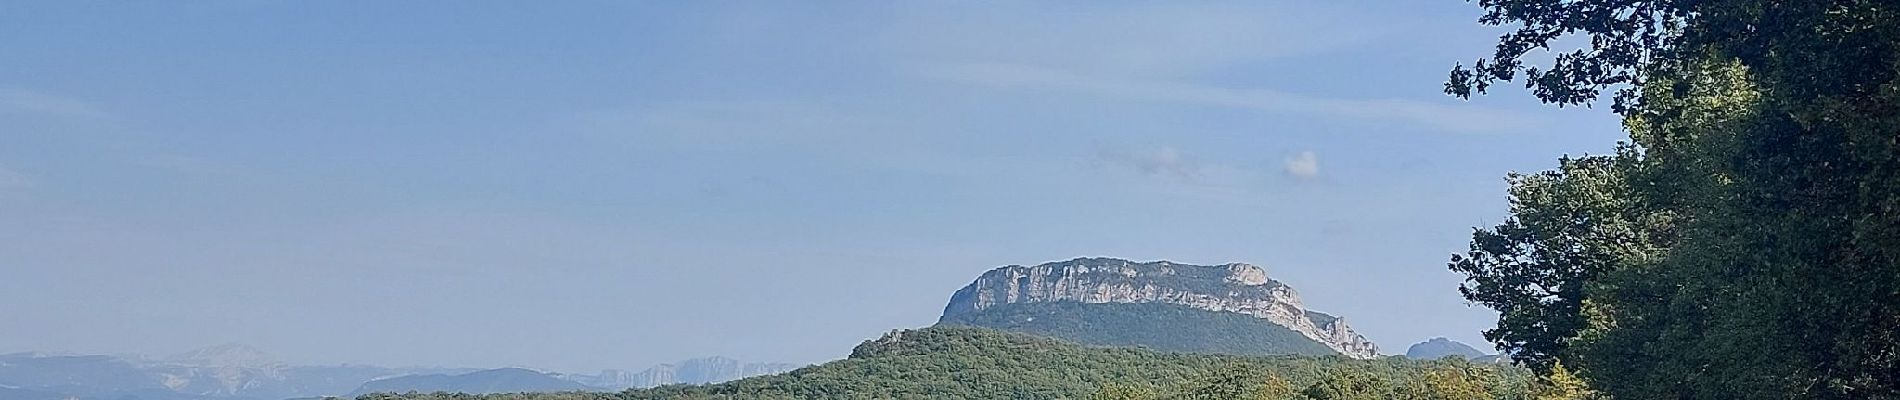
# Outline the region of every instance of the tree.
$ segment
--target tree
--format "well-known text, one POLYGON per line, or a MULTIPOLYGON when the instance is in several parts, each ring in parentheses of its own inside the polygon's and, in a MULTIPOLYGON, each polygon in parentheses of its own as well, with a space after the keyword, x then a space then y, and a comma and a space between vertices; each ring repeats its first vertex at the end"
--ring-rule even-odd
POLYGON ((1553 365, 1547 379, 1546 384, 1541 386, 1535 395, 1534 400, 1587 400, 1596 398, 1595 392, 1591 390, 1585 382, 1560 364, 1553 365))
POLYGON ((1158 394, 1151 387, 1136 385, 1115 383, 1111 383, 1103 386, 1095 393, 1089 397, 1093 400, 1152 400, 1158 398, 1158 394))
POLYGON ((1236 400, 1246 398, 1252 391, 1248 370, 1243 365, 1228 365, 1217 370, 1196 382, 1182 397, 1186 399, 1201 400, 1236 400))
POLYGON ((1474 236, 1473 250, 1452 263, 1471 278, 1467 298, 1501 310, 1500 326, 1486 336, 1547 373, 1560 361, 1607 395, 1628 398, 1900 398, 1900 315, 1900 81, 1900 10, 1890 1, 1852 0, 1771 1, 1765 0, 1479 0, 1485 25, 1514 25, 1491 58, 1454 69, 1445 91, 1463 97, 1485 92, 1491 83, 1519 79, 1540 99, 1560 105, 1588 105, 1611 87, 1617 92, 1614 109, 1625 117, 1632 141, 1622 157, 1635 166, 1618 173, 1625 189, 1604 204, 1580 208, 1544 202, 1512 211, 1522 221, 1527 211, 1555 213, 1563 223, 1544 227, 1502 225, 1474 236), (1618 210, 1619 224, 1637 229, 1638 257, 1614 256, 1608 241, 1591 238, 1604 223, 1601 210, 1618 210), (1576 41, 1585 47, 1560 53, 1547 67, 1530 66, 1525 60, 1534 50, 1576 41), (1567 245, 1562 252, 1539 252, 1538 245, 1567 245))
POLYGON ((1290 382, 1278 375, 1269 375, 1252 398, 1256 400, 1293 400, 1298 399, 1301 395, 1290 382))
POLYGON ((1421 390, 1414 398, 1421 400, 1489 400, 1494 397, 1489 388, 1493 382, 1488 371, 1474 366, 1467 362, 1460 360, 1454 363, 1429 369, 1423 374, 1421 390))
POLYGON ((1364 371, 1353 369, 1335 369, 1323 375, 1321 379, 1304 389, 1302 393, 1308 398, 1315 400, 1382 400, 1390 398, 1388 384, 1385 380, 1364 371))
POLYGON ((1677 0, 1478 0, 1486 12, 1478 22, 1492 26, 1514 25, 1513 31, 1500 37, 1492 57, 1478 59, 1472 67, 1456 66, 1444 88, 1447 93, 1465 98, 1487 92, 1491 83, 1512 81, 1522 76, 1524 85, 1542 100, 1559 105, 1589 105, 1606 89, 1616 88, 1619 113, 1640 104, 1639 87, 1653 77, 1669 75, 1705 59, 1735 60, 1751 70, 1756 79, 1793 99, 1872 96, 1883 90, 1878 84, 1892 81, 1896 73, 1892 56, 1900 43, 1893 40, 1899 28, 1891 2, 1876 0, 1814 0, 1804 1, 1720 0, 1689 1, 1677 0), (1583 36, 1588 45, 1558 53, 1546 67, 1530 65, 1525 59, 1537 50, 1548 50, 1574 36, 1583 36))
POLYGON ((1453 256, 1449 268, 1468 277, 1460 292, 1468 299, 1500 311, 1499 325, 1484 334, 1514 359, 1544 373, 1562 358, 1569 343, 1589 328, 1584 310, 1587 284, 1622 266, 1655 259, 1667 220, 1638 204, 1628 180, 1636 168, 1637 156, 1627 147, 1620 155, 1560 159, 1558 170, 1526 175, 1509 175, 1511 216, 1494 228, 1475 230, 1468 253, 1453 256))

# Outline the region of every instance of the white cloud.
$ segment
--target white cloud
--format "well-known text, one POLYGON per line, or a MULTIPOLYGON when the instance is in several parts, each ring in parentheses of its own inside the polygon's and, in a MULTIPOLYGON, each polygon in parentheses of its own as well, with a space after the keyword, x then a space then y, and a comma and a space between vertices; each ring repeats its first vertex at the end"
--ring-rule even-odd
POLYGON ((1151 80, 1082 75, 1064 71, 1012 64, 965 64, 924 71, 927 76, 960 82, 1010 89, 1054 88, 1084 94, 1131 100, 1319 115, 1339 119, 1359 120, 1370 119, 1397 123, 1422 125, 1445 131, 1472 133, 1486 133, 1525 130, 1534 123, 1530 118, 1518 113, 1464 104, 1451 105, 1399 99, 1341 99, 1298 94, 1266 89, 1240 89, 1163 80, 1151 80))
POLYGON ((107 116, 106 112, 91 103, 78 99, 25 90, 8 88, 0 88, 0 112, 16 112, 64 116, 97 118, 107 116))
POLYGON ((1311 151, 1303 151, 1295 156, 1287 157, 1283 162, 1283 169, 1288 175, 1303 179, 1310 179, 1316 177, 1320 171, 1319 161, 1315 152, 1311 151))

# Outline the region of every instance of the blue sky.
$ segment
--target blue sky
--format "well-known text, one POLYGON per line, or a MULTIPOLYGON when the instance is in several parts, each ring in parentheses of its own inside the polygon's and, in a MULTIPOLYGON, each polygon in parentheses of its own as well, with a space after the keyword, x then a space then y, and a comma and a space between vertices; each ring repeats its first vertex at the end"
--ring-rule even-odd
POLYGON ((1390 354, 1435 335, 1477 344, 1493 314, 1464 304, 1444 260, 1463 247, 1471 227, 1503 217, 1505 172, 1547 169, 1560 154, 1605 153, 1619 136, 1617 120, 1604 109, 1554 109, 1510 88, 1468 103, 1438 93, 1452 63, 1485 53, 1499 31, 1476 25, 1477 8, 1465 2, 723 2, 12 2, 0 3, 0 281, 0 350, 167 353, 224 342, 248 343, 295 362, 534 367, 573 371, 626 368, 713 354, 753 360, 815 362, 844 356, 854 344, 890 329, 930 325, 952 291, 991 267, 1093 256, 1203 263, 1249 262, 1300 290, 1312 308, 1341 315, 1390 354))

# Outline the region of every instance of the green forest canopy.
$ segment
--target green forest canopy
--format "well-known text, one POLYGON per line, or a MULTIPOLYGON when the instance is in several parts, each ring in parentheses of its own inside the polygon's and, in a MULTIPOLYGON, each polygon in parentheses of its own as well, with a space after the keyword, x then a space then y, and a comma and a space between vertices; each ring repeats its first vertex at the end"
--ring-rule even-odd
POLYGON ((1452 257, 1450 268, 1468 276, 1463 295, 1502 313, 1486 337, 1539 372, 1571 367, 1592 386, 1618 399, 1900 399, 1900 174, 1900 88, 1894 81, 1900 70, 1900 8, 1890 1, 1784 1, 1482 0, 1485 24, 1513 26, 1490 58, 1453 70, 1445 91, 1463 97, 1485 92, 1491 83, 1521 80, 1538 98, 1559 105, 1589 105, 1606 89, 1616 90, 1614 110, 1624 116, 1630 139, 1615 154, 1561 159, 1557 170, 1510 176, 1511 219, 1475 232, 1468 252, 1452 257), (1558 43, 1589 43, 1540 67, 1524 59, 1558 43))

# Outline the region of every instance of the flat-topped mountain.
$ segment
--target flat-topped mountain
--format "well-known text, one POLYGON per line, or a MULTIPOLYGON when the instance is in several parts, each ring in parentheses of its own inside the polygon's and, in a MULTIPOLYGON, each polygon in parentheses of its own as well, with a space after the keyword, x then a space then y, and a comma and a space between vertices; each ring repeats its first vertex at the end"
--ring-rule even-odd
POLYGON ((1275 329, 1282 329, 1340 354, 1357 358, 1378 357, 1377 346, 1356 332, 1341 318, 1307 309, 1293 288, 1269 278, 1264 269, 1250 264, 1194 265, 1163 261, 1139 262, 1110 258, 1080 258, 1031 266, 1010 265, 990 270, 951 296, 939 323, 971 325, 1049 335, 1089 344, 1142 345, 1164 350, 1207 352, 1226 352, 1227 344, 1206 345, 1177 340, 1182 336, 1231 337, 1231 332, 1200 332, 1212 322, 1287 345, 1270 348, 1255 347, 1243 353, 1276 352, 1288 354, 1308 354, 1297 340, 1275 337, 1275 329), (1145 304, 1166 312, 1136 311, 1123 306, 1076 308, 1062 304, 1145 304), (1163 343, 1144 343, 1144 339, 1128 337, 1124 332, 1171 340, 1163 343), (1255 328, 1244 327, 1249 322, 1268 322, 1255 328), (1251 318, 1237 321, 1230 319, 1234 313, 1251 318), (1105 325, 1117 325, 1117 330, 1099 329, 1105 325), (1069 307, 1073 310, 1053 310, 1057 307, 1069 307))

